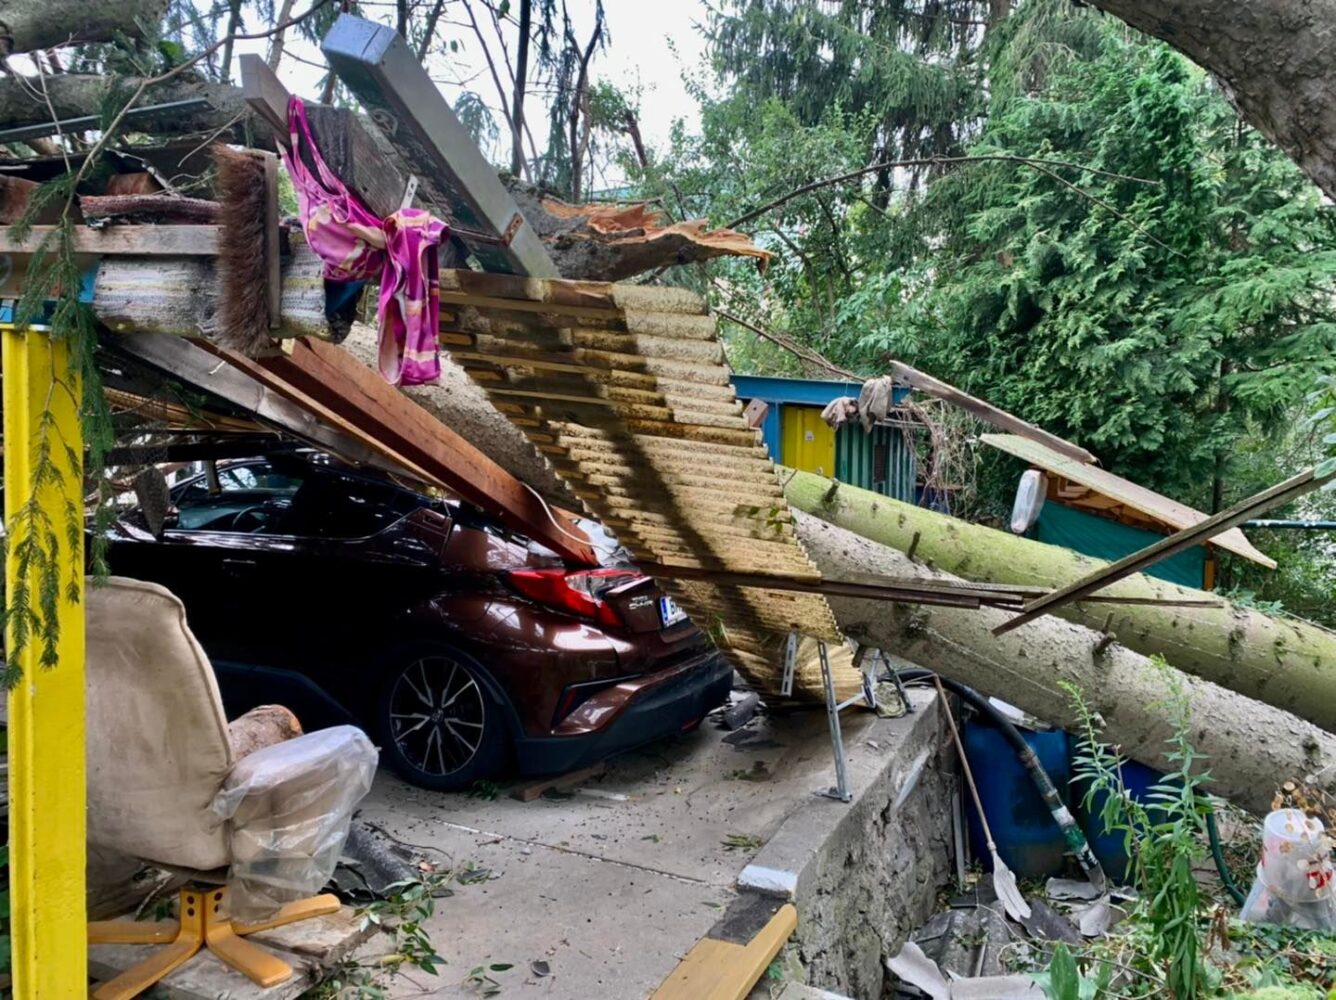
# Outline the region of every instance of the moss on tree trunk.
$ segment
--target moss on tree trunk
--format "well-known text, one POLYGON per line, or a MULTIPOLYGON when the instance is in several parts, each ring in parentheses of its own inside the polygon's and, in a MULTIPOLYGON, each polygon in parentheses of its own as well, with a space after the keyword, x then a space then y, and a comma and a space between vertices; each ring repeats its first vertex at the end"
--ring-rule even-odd
MULTIPOLYGON (((998 638, 990 630, 1011 614, 1000 610, 931 607, 834 597, 829 601, 842 630, 859 641, 884 649, 990 695, 1000 697, 1049 722, 1073 729, 1077 724, 1069 695, 1060 685, 1063 681, 1076 685, 1105 723, 1105 737, 1135 759, 1167 771, 1172 765, 1163 756, 1173 727, 1167 701, 1181 691, 1191 708, 1191 741, 1209 760, 1203 764, 1212 774, 1211 790, 1256 813, 1267 811, 1276 788, 1287 778, 1320 774, 1319 783, 1331 790, 1336 783, 1336 737, 1285 712, 1158 663, 1115 642, 1097 652, 1098 632, 1048 616, 998 638)), ((823 574, 870 573, 908 577, 958 579, 909 560, 902 552, 813 517, 795 513, 797 533, 823 574)))

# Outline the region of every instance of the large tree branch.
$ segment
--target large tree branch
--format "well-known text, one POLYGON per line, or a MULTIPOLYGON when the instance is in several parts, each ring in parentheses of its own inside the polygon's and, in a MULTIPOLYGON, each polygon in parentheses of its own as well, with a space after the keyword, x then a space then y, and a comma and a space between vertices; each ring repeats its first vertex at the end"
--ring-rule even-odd
POLYGON ((1336 198, 1336 89, 1331 70, 1336 53, 1336 0, 1181 0, 1172 4, 1158 0, 1088 0, 1094 6, 1175 47, 1217 77, 1241 116, 1284 150, 1327 195, 1336 198))
POLYGON ((113 2, 90 2, 86 0, 5 0, 0 5, 0 55, 9 55, 69 44, 110 41, 118 35, 134 38, 143 38, 144 29, 156 26, 166 14, 169 0, 117 0, 113 2))
MULTIPOLYGON (((111 88, 116 87, 127 96, 135 92, 143 81, 139 79, 114 80, 101 75, 64 74, 45 76, 45 96, 35 80, 13 76, 0 78, 0 126, 15 127, 50 122, 53 116, 62 119, 95 114, 111 88)), ((132 126, 135 131, 169 134, 208 133, 226 126, 223 141, 245 140, 250 113, 239 88, 182 77, 155 85, 145 91, 143 104, 159 104, 203 97, 211 103, 209 107, 194 111, 170 110, 137 118, 132 126)), ((254 129, 254 142, 268 139, 268 128, 254 129)))

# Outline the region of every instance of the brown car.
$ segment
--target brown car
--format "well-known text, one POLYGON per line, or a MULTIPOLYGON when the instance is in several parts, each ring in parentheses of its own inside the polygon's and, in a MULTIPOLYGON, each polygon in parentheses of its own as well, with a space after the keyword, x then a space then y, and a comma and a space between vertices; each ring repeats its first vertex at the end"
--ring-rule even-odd
POLYGON ((229 716, 269 701, 289 705, 309 727, 353 721, 376 735, 388 760, 410 781, 431 789, 458 790, 517 765, 521 773, 558 773, 690 728, 728 697, 733 671, 702 633, 648 579, 630 568, 568 568, 555 555, 468 506, 429 497, 373 470, 355 469, 319 452, 292 449, 218 464, 215 484, 204 474, 177 484, 171 492, 175 515, 157 539, 138 510, 126 514, 110 529, 111 572, 161 583, 182 597, 193 629, 214 663, 229 716))

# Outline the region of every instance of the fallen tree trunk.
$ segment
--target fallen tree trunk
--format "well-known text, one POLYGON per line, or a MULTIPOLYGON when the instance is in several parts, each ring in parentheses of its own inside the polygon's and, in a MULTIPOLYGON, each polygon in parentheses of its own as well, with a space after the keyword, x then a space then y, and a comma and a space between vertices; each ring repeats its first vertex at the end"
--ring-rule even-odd
MULTIPOLYGON (((1302 620, 1274 617, 1229 603, 1222 608, 1121 605, 1081 602, 1057 609, 1057 615, 1089 628, 1114 632, 1121 643, 1145 655, 1159 654, 1175 667, 1300 716, 1328 730, 1336 732, 1336 634, 1302 620)), ((1081 577, 1105 563, 1087 556, 956 519, 808 473, 795 472, 786 480, 785 495, 794 507, 899 551, 913 550, 921 561, 973 581, 1058 587, 1081 577)), ((1219 597, 1141 574, 1113 584, 1103 591, 1116 597, 1203 600, 1219 597)), ((1042 620, 1016 630, 1024 639, 1042 620)))
MULTIPOLYGON (((919 606, 832 596, 829 601, 842 630, 848 635, 1016 705, 1042 719, 1070 729, 1079 726, 1069 695, 1059 684, 1074 684, 1104 721, 1105 738, 1133 758, 1166 771, 1174 766, 1165 756, 1174 714, 1165 705, 1178 691, 1191 708, 1190 738, 1214 778, 1209 789, 1254 812, 1265 813, 1278 786, 1289 777, 1303 778, 1320 773, 1317 784, 1336 791, 1336 736, 1275 708, 1165 666, 1114 642, 1096 653, 1099 633, 1050 617, 998 638, 990 632, 1010 614, 992 608, 970 609, 919 606)), ((811 516, 795 512, 795 524, 810 556, 827 576, 854 572, 931 579, 958 579, 911 560, 901 552, 811 516)))
MULTIPOLYGON (((272 135, 267 127, 258 125, 245 102, 240 88, 181 76, 148 89, 136 106, 144 107, 197 98, 207 99, 210 106, 192 111, 172 109, 141 116, 125 124, 123 131, 172 135, 217 133, 217 140, 273 148, 272 135)), ((0 77, 0 124, 7 128, 47 123, 54 117, 61 120, 96 114, 111 100, 111 107, 120 108, 135 92, 140 80, 132 78, 123 79, 91 74, 57 74, 43 77, 44 91, 27 78, 12 76, 0 77)))
POLYGON ((71 44, 113 41, 118 35, 135 39, 142 38, 146 27, 155 27, 166 14, 169 0, 121 0, 97 3, 86 0, 5 0, 0 5, 0 52, 9 55, 71 44))
MULTIPOLYGON (((482 389, 448 355, 441 357, 441 377, 438 384, 401 387, 403 392, 447 426, 455 430, 509 472, 534 489, 550 502, 578 511, 583 507, 557 476, 550 464, 528 441, 520 430, 491 405, 482 389)), ((343 346, 371 369, 378 368, 378 332, 373 326, 355 322, 343 346)))
POLYGON ((1092 5, 1173 46, 1217 77, 1241 116, 1283 149, 1328 196, 1336 197, 1336 92, 1330 70, 1333 33, 1336 28, 1336 0, 1181 0, 1172 4, 1157 0, 1090 0, 1092 5))

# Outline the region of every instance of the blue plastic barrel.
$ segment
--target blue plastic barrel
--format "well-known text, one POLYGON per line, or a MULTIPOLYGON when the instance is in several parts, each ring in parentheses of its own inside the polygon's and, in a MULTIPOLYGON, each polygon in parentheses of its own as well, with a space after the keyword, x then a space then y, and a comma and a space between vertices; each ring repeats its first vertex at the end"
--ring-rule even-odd
MULTIPOLYGON (((979 791, 979 796, 1003 862, 1018 876, 1037 878, 1058 874, 1063 870, 1066 845, 1061 831, 1011 745, 1000 732, 977 717, 965 724, 963 735, 964 749, 979 791)), ((1065 795, 1072 779, 1068 735, 1062 731, 1036 731, 1020 728, 1021 734, 1042 763, 1059 792, 1065 795)), ((985 837, 970 795, 964 795, 972 856, 991 869, 985 837)))

